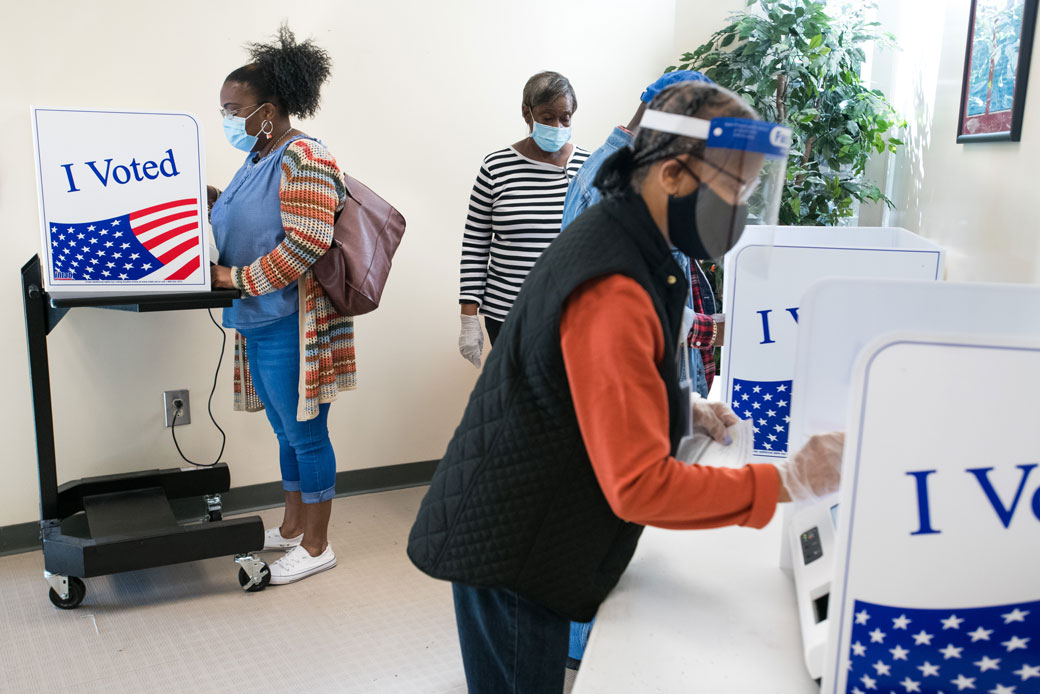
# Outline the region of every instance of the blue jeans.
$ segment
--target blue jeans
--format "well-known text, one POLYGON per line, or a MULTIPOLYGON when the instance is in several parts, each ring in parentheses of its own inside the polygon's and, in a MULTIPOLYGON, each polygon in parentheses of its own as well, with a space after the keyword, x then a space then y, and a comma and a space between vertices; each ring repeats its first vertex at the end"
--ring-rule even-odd
POLYGON ((469 694, 556 694, 563 691, 568 645, 569 621, 508 589, 488 589, 453 583, 456 618, 464 667, 469 694))
POLYGON ((568 657, 573 660, 578 661, 582 660, 585 652, 594 622, 594 619, 587 622, 571 622, 569 633, 569 648, 568 657))
POLYGON ((320 503, 333 498, 335 491, 336 462, 327 427, 329 403, 320 405, 318 417, 305 421, 297 421, 300 369, 299 316, 294 313, 270 324, 255 328, 238 328, 246 340, 247 356, 252 382, 279 443, 279 458, 284 491, 300 491, 304 503, 320 503))

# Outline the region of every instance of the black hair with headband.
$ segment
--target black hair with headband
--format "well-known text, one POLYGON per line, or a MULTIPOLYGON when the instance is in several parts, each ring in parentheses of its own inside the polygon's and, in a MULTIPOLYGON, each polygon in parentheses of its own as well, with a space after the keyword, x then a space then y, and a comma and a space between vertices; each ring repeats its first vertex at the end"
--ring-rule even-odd
MULTIPOLYGON (((648 128, 639 128, 633 146, 622 148, 604 162, 593 183, 607 196, 621 195, 631 188, 640 186, 651 164, 689 153, 697 158, 703 158, 706 142, 702 140, 648 128)), ((738 95, 718 85, 690 81, 673 85, 659 93, 649 105, 647 109, 710 120, 714 118, 727 117, 760 120, 758 113, 738 95)))
POLYGON ((271 43, 252 43, 247 46, 252 62, 231 72, 224 81, 247 84, 257 96, 260 103, 270 103, 276 106, 281 113, 305 118, 312 116, 317 112, 320 102, 320 88, 330 75, 331 59, 327 52, 309 40, 297 44, 294 34, 284 23, 280 28, 276 40, 271 43))

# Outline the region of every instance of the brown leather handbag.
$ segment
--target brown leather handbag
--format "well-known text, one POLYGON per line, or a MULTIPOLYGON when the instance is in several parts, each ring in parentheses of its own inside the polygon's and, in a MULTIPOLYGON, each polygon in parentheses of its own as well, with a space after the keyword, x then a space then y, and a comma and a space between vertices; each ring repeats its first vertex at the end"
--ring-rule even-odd
POLYGON ((314 277, 321 285, 339 313, 346 316, 358 316, 372 311, 377 308, 391 268, 392 258, 402 239, 406 224, 404 217, 390 204, 359 181, 344 174, 344 180, 347 191, 343 209, 336 216, 333 241, 329 249, 312 267, 314 277))

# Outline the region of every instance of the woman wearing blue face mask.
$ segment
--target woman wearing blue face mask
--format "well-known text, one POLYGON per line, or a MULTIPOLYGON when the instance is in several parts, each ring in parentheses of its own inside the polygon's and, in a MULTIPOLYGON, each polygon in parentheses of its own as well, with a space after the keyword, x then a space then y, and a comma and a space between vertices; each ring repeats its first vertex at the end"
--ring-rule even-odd
POLYGON ((559 233, 568 184, 589 155, 588 151, 577 147, 570 142, 572 116, 578 106, 574 90, 566 77, 554 72, 541 72, 530 78, 523 89, 521 112, 530 135, 508 147, 491 153, 485 157, 471 195, 463 242, 460 279, 461 329, 459 345, 461 355, 479 367, 484 343, 483 333, 477 314, 481 313, 492 345, 525 279, 537 259, 559 233))
POLYGON ((235 329, 234 409, 252 411, 264 409, 278 441, 281 473, 286 505, 281 525, 267 530, 264 549, 286 551, 285 556, 270 565, 272 584, 289 583, 334 567, 337 561, 327 537, 337 466, 326 423, 330 404, 340 390, 354 388, 355 371, 352 318, 339 315, 309 269, 328 249, 332 240, 335 213, 342 208, 346 193, 340 169, 324 145, 293 127, 289 116, 308 117, 317 112, 321 86, 331 71, 329 54, 309 41, 298 43, 284 25, 275 43, 250 45, 252 62, 229 73, 219 93, 224 133, 230 145, 246 153, 244 162, 224 191, 210 190, 211 222, 221 264, 211 269, 213 287, 239 289, 244 296, 223 312, 223 325, 235 329))

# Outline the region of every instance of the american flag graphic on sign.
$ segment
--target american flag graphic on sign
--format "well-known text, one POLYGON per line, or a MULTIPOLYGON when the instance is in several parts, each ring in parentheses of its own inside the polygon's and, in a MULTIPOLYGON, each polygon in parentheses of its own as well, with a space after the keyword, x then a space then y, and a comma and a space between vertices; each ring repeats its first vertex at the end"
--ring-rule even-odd
POLYGON ((128 213, 117 217, 85 222, 53 222, 49 224, 52 264, 56 281, 69 280, 133 281, 137 280, 168 281, 184 280, 200 268, 201 262, 200 222, 198 199, 189 198, 171 201, 128 213))
POLYGON ((964 692, 995 694, 1040 694, 1040 601, 964 609, 916 609, 881 605, 857 600, 854 605, 846 694, 868 694, 872 692, 887 692, 930 694, 964 692))
POLYGON ((731 408, 739 418, 752 420, 754 435, 754 453, 758 455, 780 457, 786 456, 790 418, 790 397, 792 381, 759 381, 734 379, 731 403, 731 408))

